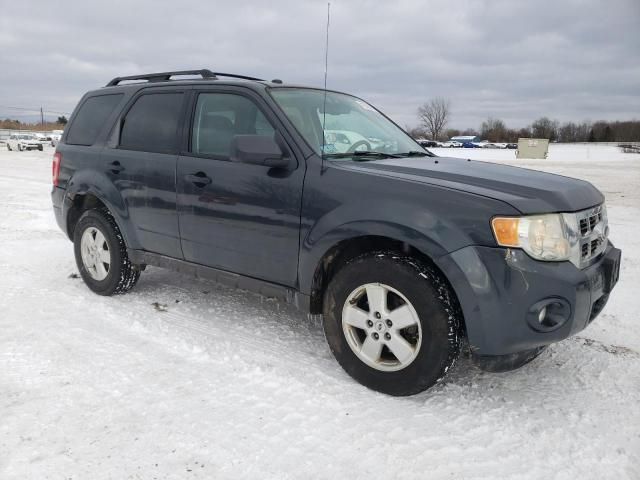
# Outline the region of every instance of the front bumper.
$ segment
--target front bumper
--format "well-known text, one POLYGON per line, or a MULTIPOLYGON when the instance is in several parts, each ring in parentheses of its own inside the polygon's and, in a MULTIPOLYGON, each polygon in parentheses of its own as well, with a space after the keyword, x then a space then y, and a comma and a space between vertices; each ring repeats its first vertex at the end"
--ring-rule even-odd
POLYGON ((534 260, 521 250, 489 247, 467 247, 452 253, 440 259, 440 263, 456 292, 464 315, 468 339, 473 354, 483 356, 511 356, 525 352, 534 352, 545 346, 566 338, 584 329, 602 310, 617 279, 621 254, 620 250, 609 244, 600 258, 588 268, 579 269, 569 262, 546 262, 534 260), (536 324, 540 306, 548 302, 562 306, 562 320, 558 325, 547 327, 536 324))

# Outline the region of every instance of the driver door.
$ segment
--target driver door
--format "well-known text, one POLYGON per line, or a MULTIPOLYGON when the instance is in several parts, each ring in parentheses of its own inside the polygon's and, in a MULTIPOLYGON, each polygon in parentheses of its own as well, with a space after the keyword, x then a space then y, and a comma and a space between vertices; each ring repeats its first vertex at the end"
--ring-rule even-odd
POLYGON ((182 248, 185 260, 287 286, 295 286, 297 279, 301 199, 305 163, 298 162, 291 148, 287 152, 291 159, 289 168, 278 168, 230 161, 230 144, 234 135, 243 134, 273 135, 282 140, 279 122, 259 96, 221 87, 217 90, 197 92, 193 101, 189 151, 182 154, 178 159, 177 178, 179 220, 182 248))

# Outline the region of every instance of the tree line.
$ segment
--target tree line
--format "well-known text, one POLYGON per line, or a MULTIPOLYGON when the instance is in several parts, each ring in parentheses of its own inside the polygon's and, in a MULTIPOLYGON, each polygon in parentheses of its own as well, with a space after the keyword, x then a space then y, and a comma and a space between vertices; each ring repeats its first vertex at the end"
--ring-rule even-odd
POLYGON ((478 136, 491 142, 504 142, 515 143, 520 138, 547 138, 551 141, 566 142, 640 142, 640 120, 619 121, 573 122, 567 122, 561 123, 545 116, 536 120, 526 127, 516 129, 508 127, 502 119, 490 117, 482 123, 479 130, 468 128, 464 130, 447 127, 450 117, 450 101, 441 97, 437 97, 422 105, 418 109, 419 127, 407 129, 413 137, 425 137, 437 140, 445 140, 454 136, 465 135, 471 135, 478 136))
POLYGON ((31 123, 27 122, 23 122, 19 120, 7 118, 3 120, 0 120, 0 129, 23 130, 38 131, 42 130, 46 131, 50 130, 63 129, 68 121, 66 116, 59 116, 55 122, 47 121, 43 124, 40 122, 35 122, 31 123))

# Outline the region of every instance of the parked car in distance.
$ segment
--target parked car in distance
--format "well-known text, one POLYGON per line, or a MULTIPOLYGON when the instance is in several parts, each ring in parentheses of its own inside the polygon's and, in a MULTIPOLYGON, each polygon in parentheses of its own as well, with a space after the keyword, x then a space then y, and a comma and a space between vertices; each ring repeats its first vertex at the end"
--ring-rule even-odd
POLYGON ((38 141, 44 144, 48 143, 51 141, 51 137, 50 134, 35 133, 33 134, 37 141, 38 141))
POLYGON ((479 144, 482 148, 503 149, 507 148, 507 144, 506 143, 498 142, 483 142, 479 144))
POLYGON ((43 147, 42 143, 33 135, 29 134, 11 134, 6 143, 8 150, 15 150, 19 151, 28 150, 38 150, 42 151, 43 147))
POLYGON ((419 140, 417 141, 422 147, 426 148, 430 148, 437 147, 441 144, 439 142, 432 140, 419 140))
POLYGON ((443 142, 441 146, 445 148, 459 148, 463 146, 464 145, 460 142, 456 141, 445 141, 447 142, 443 142))
POLYGON ((517 149, 518 147, 517 143, 507 143, 506 146, 507 149, 517 149))
POLYGON ((463 148, 482 148, 482 144, 473 142, 464 142, 462 145, 463 148))
POLYGON ((55 147, 60 140, 63 133, 63 130, 52 130, 51 135, 51 139, 50 146, 55 147))
MULTIPOLYGON (((72 241, 77 268, 87 287, 99 295, 121 294, 133 288, 147 265, 189 273, 286 301, 321 320, 332 354, 347 373, 367 387, 392 395, 411 395, 431 387, 446 375, 460 353, 462 337, 467 339, 472 360, 488 371, 514 369, 534 359, 546 346, 580 332, 599 316, 618 280, 621 252, 611 244, 604 195, 588 182, 532 170, 465 159, 438 157, 420 147, 406 132, 362 99, 343 93, 202 70, 120 77, 84 95, 75 109, 53 157, 52 206, 58 225, 72 241), (349 148, 327 148, 326 140, 346 141, 337 134, 348 136, 349 148), (373 142, 371 150, 361 150, 363 138, 373 142), (334 135, 326 135, 324 121, 334 135)), ((545 368, 563 368, 549 361, 545 368)))

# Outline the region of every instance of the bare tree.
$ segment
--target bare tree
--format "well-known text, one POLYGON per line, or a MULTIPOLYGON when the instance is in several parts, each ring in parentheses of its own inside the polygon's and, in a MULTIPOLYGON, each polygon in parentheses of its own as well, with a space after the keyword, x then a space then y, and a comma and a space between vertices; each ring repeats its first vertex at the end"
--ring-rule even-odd
POLYGON ((532 135, 537 138, 546 138, 552 141, 557 139, 557 133, 559 125, 558 121, 549 119, 548 117, 542 117, 532 123, 531 128, 532 135))
POLYGON ((421 127, 415 127, 405 126, 405 130, 412 138, 417 139, 422 138, 425 136, 425 132, 423 128, 421 127))
POLYGON ((450 129, 446 129, 444 133, 445 134, 444 136, 448 139, 452 137, 461 135, 461 131, 459 129, 449 128, 450 129))
POLYGON ((490 117, 482 123, 481 130, 481 134, 482 138, 487 139, 492 142, 504 141, 507 135, 507 129, 505 124, 502 120, 490 117))
POLYGON ((418 108, 418 116, 423 127, 430 135, 432 139, 436 140, 440 139, 442 133, 448 122, 450 114, 450 103, 448 100, 441 97, 436 97, 418 108))

